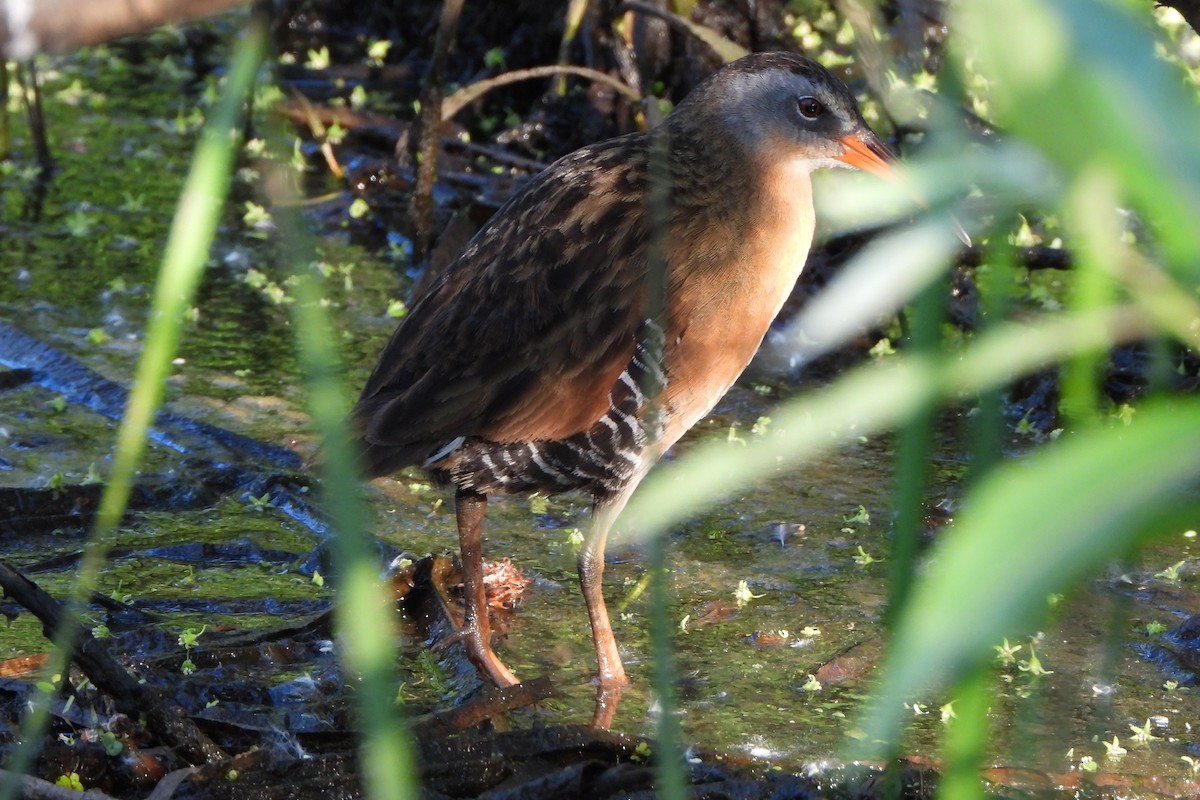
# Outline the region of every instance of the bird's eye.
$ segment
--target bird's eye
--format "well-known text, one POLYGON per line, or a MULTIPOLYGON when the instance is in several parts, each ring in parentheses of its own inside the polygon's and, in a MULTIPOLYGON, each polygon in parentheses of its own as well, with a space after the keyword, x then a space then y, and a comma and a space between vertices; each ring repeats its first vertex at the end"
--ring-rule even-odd
POLYGON ((819 101, 812 97, 804 97, 799 99, 798 104, 798 108, 802 116, 809 121, 814 120, 824 112, 824 107, 819 101))

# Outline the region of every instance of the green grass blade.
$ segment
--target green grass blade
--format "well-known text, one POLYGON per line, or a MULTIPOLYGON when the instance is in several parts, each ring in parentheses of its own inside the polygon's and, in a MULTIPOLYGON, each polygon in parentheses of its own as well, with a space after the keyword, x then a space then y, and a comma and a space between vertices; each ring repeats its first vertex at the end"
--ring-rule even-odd
MULTIPOLYGON (((292 306, 293 329, 306 384, 309 409, 323 444, 319 459, 322 478, 320 497, 334 532, 333 551, 338 597, 334 620, 347 681, 355 693, 356 716, 361 730, 360 756, 365 795, 376 800, 406 800, 420 796, 415 744, 399 701, 399 684, 396 669, 399 638, 398 621, 392 594, 381 579, 374 539, 370 536, 357 455, 352 446, 347 420, 351 407, 337 345, 341 340, 326 310, 323 283, 313 266, 316 249, 299 216, 296 195, 280 160, 268 170, 267 190, 274 208, 284 257, 292 270, 295 302, 292 306)), ((291 148, 282 146, 283 135, 275 132, 273 151, 286 154, 291 148)))
MULTIPOLYGON (((339 341, 323 307, 321 287, 313 274, 294 261, 295 275, 293 317, 299 351, 306 373, 310 408, 316 429, 323 434, 322 464, 323 468, 322 505, 330 516, 335 534, 334 549, 339 599, 335 611, 335 624, 346 670, 355 685, 358 716, 362 730, 361 760, 367 796, 376 800, 402 800, 419 796, 415 753, 407 722, 398 707, 398 682, 395 674, 398 639, 394 604, 381 578, 373 543, 367 532, 365 507, 354 453, 351 448, 346 423, 350 405, 341 374, 335 343, 339 341)), ((286 235, 289 225, 280 227, 289 242, 304 238, 286 235)))

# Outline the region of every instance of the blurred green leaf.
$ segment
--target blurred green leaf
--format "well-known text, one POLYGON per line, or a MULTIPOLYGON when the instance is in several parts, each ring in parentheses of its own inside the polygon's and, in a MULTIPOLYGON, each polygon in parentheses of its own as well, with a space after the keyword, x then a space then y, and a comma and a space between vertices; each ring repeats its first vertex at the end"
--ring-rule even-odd
POLYGON ((862 726, 869 740, 894 740, 906 718, 902 704, 925 698, 927 692, 989 660, 997 642, 1031 628, 1045 616, 1047 595, 1069 589, 1074 583, 1140 543, 1151 524, 1181 506, 1182 491, 1200 477, 1200 402, 1191 400, 1146 405, 1131 424, 1077 435, 1026 459, 999 467, 966 498, 957 528, 945 536, 929 555, 929 566, 897 624, 879 684, 862 726))
POLYGON ((1031 323, 1008 323, 996 326, 957 357, 902 355, 854 369, 831 386, 789 402, 772 414, 772 426, 765 435, 747 440, 744 446, 731 447, 726 440, 711 440, 690 449, 687 457, 655 469, 635 494, 622 518, 624 536, 645 537, 679 522, 698 509, 770 478, 781 470, 828 451, 848 441, 893 427, 936 398, 977 392, 1005 384, 1020 375, 1058 362, 1073 353, 1107 347, 1113 342, 1147 336, 1152 329, 1147 320, 1136 310, 1119 307, 1087 314, 1064 314, 1031 323))
POLYGON ((1162 227, 1157 232, 1171 262, 1198 271, 1194 257, 1200 247, 1200 173, 1200 148, 1195 147, 1200 126, 1200 108, 1194 91, 1189 91, 1179 70, 1156 56, 1149 18, 1151 3, 1138 15, 1126 4, 1088 0, 1058 0, 1052 4, 1035 0, 980 0, 957 4, 953 26, 959 31, 958 50, 977 59, 979 67, 988 77, 998 124, 1032 143, 1073 174, 1097 162, 1112 168, 1130 198, 1162 227))

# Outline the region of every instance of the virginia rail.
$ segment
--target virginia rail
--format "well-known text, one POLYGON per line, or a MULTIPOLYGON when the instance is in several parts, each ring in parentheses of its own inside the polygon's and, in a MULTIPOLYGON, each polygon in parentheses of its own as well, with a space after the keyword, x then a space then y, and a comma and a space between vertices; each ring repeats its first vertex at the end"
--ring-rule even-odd
POLYGON ((704 80, 658 127, 585 147, 550 165, 502 207, 412 308, 391 337, 353 410, 366 472, 373 478, 413 464, 454 485, 466 604, 463 638, 470 658, 498 686, 518 681, 492 650, 482 571, 482 524, 488 495, 583 490, 593 498, 593 525, 578 558, 579 578, 593 633, 601 686, 595 723, 606 726, 626 678, 602 595, 605 543, 614 521, 653 462, 713 407, 748 364, 805 264, 815 227, 810 172, 820 167, 855 166, 890 177, 893 156, 866 124, 848 87, 815 62, 791 53, 762 53, 738 59, 704 80), (661 214, 649 211, 650 197, 670 197, 661 214), (666 260, 656 277, 666 299, 653 286, 655 252, 666 260))

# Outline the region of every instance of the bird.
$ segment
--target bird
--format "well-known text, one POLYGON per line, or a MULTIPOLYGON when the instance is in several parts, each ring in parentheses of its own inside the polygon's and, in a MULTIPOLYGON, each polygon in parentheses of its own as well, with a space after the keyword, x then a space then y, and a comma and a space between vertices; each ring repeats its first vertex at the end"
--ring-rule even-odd
POLYGON ((593 725, 608 727, 623 688, 629 685, 601 591, 606 540, 633 491, 659 457, 713 408, 747 366, 802 271, 813 239, 815 222, 810 174, 821 167, 856 167, 895 180, 894 155, 866 123, 848 86, 818 63, 800 54, 775 52, 746 55, 703 79, 657 126, 584 147, 561 158, 530 180, 497 211, 411 308, 391 335, 350 414, 363 472, 370 479, 413 465, 453 487, 466 603, 460 639, 476 668, 499 687, 518 680, 493 650, 483 580, 482 529, 488 496, 579 490, 592 496, 592 522, 576 562, 597 661, 597 704, 593 725))

